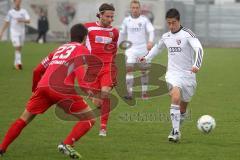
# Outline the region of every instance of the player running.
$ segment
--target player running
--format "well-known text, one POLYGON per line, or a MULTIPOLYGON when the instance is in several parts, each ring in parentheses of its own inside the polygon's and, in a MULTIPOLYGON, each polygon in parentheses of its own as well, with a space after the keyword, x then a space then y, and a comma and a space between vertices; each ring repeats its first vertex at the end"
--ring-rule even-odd
POLYGON ((15 7, 13 9, 9 10, 7 15, 5 19, 5 22, 1 31, 0 32, 0 39, 1 39, 4 32, 10 24, 10 35, 13 46, 15 49, 15 56, 14 65, 17 70, 21 70, 22 68, 21 52, 23 44, 24 44, 25 36, 25 24, 31 23, 30 22, 30 17, 28 13, 25 9, 21 8, 21 0, 14 0, 15 7))
POLYGON ((73 149, 73 144, 89 131, 94 124, 93 114, 89 106, 85 102, 82 97, 78 96, 74 88, 74 79, 83 76, 78 74, 82 72, 81 66, 85 61, 82 56, 89 55, 89 51, 84 45, 88 30, 81 24, 76 24, 71 29, 71 42, 62 45, 55 50, 46 57, 35 69, 33 75, 33 84, 32 88, 33 94, 28 102, 25 110, 20 117, 11 125, 4 138, 0 146, 0 155, 2 155, 6 152, 9 145, 19 136, 21 132, 36 116, 36 115, 41 114, 48 110, 53 104, 58 104, 66 113, 70 114, 79 119, 79 120, 66 138, 58 147, 58 150, 74 159, 78 159, 82 157, 78 152, 73 149))
POLYGON ((102 63, 94 62, 93 68, 89 68, 89 70, 99 70, 99 72, 96 76, 95 82, 90 84, 86 84, 90 90, 98 90, 100 93, 100 99, 94 98, 93 101, 101 110, 101 116, 100 129, 99 136, 106 136, 107 128, 107 124, 109 116, 110 108, 110 103, 109 94, 114 86, 116 85, 116 81, 117 69, 115 65, 115 58, 117 51, 117 44, 119 33, 117 29, 111 26, 114 19, 114 13, 115 9, 112 4, 103 3, 99 8, 99 12, 97 16, 100 20, 96 22, 90 22, 85 24, 88 30, 88 34, 87 38, 86 45, 92 55, 94 55, 100 59, 102 63))
MULTIPOLYGON (((126 78, 127 94, 124 98, 131 100, 133 95, 132 93, 133 91, 134 77, 133 73, 134 67, 135 64, 139 64, 139 58, 147 54, 149 50, 153 47, 154 35, 154 28, 150 21, 149 21, 147 17, 141 15, 141 6, 139 1, 137 0, 132 0, 130 4, 131 15, 125 18, 123 21, 120 32, 119 45, 124 39, 126 35, 127 37, 127 41, 131 42, 131 47, 126 50, 126 67, 127 71, 126 78), (148 39, 147 41, 147 37, 148 35, 148 39)), ((142 90, 142 99, 148 99, 147 93, 148 85, 148 76, 147 69, 149 65, 147 64, 140 64, 141 72, 142 72, 141 76, 142 90)))
POLYGON ((163 35, 158 44, 155 45, 151 50, 148 55, 142 58, 141 61, 146 61, 151 60, 166 47, 168 51, 168 67, 166 75, 166 81, 168 85, 169 91, 171 98, 170 114, 172 122, 172 129, 168 137, 169 141, 177 142, 180 138, 180 121, 183 121, 187 114, 186 111, 187 106, 191 99, 194 94, 197 85, 196 80, 196 74, 199 70, 201 66, 203 57, 203 49, 201 44, 192 31, 186 28, 181 26, 180 19, 180 15, 177 9, 172 8, 166 12, 166 19, 167 25, 170 31, 164 34, 163 35))

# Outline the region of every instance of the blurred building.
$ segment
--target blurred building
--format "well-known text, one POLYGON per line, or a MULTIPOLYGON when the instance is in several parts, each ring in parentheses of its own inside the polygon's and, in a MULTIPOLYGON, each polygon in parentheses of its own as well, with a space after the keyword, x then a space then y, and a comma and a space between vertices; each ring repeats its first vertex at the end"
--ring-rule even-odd
MULTIPOLYGON (((143 13, 151 20, 156 29, 156 37, 159 38, 163 32, 167 31, 165 23, 165 13, 167 9, 174 7, 180 11, 182 24, 186 27, 190 28, 200 39, 205 45, 216 46, 240 46, 240 14, 239 10, 240 6, 240 0, 139 0, 142 4, 143 13)), ((99 6, 104 2, 113 3, 116 8, 116 13, 115 20, 113 24, 114 26, 119 27, 123 19, 129 12, 129 4, 130 0, 55 0, 44 0, 38 1, 26 0, 22 0, 23 8, 27 9, 31 16, 31 22, 28 27, 27 40, 34 40, 36 37, 36 33, 38 16, 41 9, 44 9, 47 13, 49 20, 50 26, 48 34, 48 39, 51 41, 68 41, 68 30, 73 24, 81 22, 93 21, 97 21, 96 15, 99 6)), ((0 19, 1 17, 0 26, 8 10, 11 6, 11 0, 0 0, 0 19)), ((5 37, 7 39, 7 33, 5 37)))

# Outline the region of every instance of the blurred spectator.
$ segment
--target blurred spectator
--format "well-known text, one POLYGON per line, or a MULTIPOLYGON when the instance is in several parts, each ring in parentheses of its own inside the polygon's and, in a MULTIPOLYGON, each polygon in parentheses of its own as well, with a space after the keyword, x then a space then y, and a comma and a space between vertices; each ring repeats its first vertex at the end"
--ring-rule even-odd
POLYGON ((47 42, 46 41, 46 34, 49 28, 48 17, 47 19, 46 13, 42 10, 41 9, 40 15, 38 21, 38 36, 36 42, 40 42, 38 41, 42 38, 43 39, 43 43, 47 42))

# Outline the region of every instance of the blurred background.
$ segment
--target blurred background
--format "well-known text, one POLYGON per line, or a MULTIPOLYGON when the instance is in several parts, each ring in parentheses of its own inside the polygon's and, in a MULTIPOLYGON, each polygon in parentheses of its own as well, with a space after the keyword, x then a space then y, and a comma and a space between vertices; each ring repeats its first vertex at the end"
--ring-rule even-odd
MULTIPOLYGON (((165 23, 165 12, 170 8, 174 7, 180 10, 182 25, 190 29, 195 33, 205 46, 218 47, 240 47, 240 0, 140 0, 142 7, 142 13, 148 17, 156 28, 156 41, 160 37, 163 32, 167 31, 165 23)), ((43 11, 48 18, 49 22, 49 30, 47 34, 47 41, 68 41, 68 30, 73 24, 81 22, 93 21, 97 20, 96 15, 99 6, 104 2, 113 3, 116 9, 115 20, 113 24, 114 26, 119 27, 123 19, 129 12, 129 6, 130 0, 43 0, 39 1, 27 0, 22 0, 22 8, 25 8, 29 13, 31 17, 31 22, 27 27, 27 35, 26 37, 27 41, 34 41, 37 36, 37 22, 41 11, 43 11)), ((3 22, 8 10, 13 7, 12 0, 0 0, 0 26, 2 27, 3 22)), ((9 40, 9 32, 5 32, 3 40, 9 40)))

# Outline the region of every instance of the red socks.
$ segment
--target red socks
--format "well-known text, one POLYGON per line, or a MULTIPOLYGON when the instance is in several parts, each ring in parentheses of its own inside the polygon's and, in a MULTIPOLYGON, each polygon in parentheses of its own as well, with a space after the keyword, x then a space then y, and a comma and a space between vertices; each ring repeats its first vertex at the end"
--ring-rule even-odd
POLYGON ((101 108, 101 129, 106 129, 107 124, 109 116, 110 108, 110 99, 108 98, 104 98, 103 101, 101 108))
POLYGON ((78 140, 84 135, 91 129, 95 122, 94 120, 90 120, 86 121, 81 121, 79 122, 75 125, 70 133, 64 141, 63 143, 66 144, 71 145, 75 144, 73 143, 78 140))
POLYGON ((10 127, 5 136, 0 147, 3 151, 6 151, 8 147, 20 134, 23 128, 27 125, 25 121, 21 119, 17 119, 10 127))
MULTIPOLYGON (((73 128, 71 132, 66 139, 65 138, 64 144, 73 145, 74 142, 76 141, 88 132, 94 124, 96 122, 93 120, 89 120, 87 121, 81 121, 76 124, 73 128)), ((10 144, 18 137, 25 126, 27 125, 25 121, 21 119, 17 119, 10 127, 6 134, 2 143, 0 146, 0 149, 4 151, 5 152, 10 144)))

